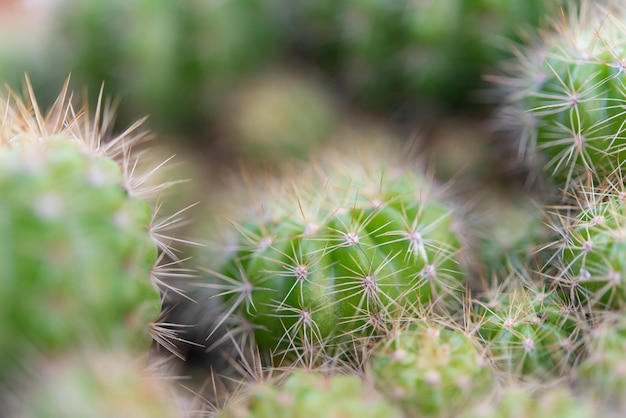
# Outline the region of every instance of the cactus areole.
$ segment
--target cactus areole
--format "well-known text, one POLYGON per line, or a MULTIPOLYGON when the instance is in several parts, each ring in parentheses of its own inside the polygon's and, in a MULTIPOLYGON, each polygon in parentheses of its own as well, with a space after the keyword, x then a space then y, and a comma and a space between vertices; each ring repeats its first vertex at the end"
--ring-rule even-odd
POLYGON ((461 247, 453 211, 434 194, 433 185, 421 172, 400 165, 397 156, 388 160, 371 158, 338 161, 321 156, 311 173, 296 180, 291 188, 268 194, 268 199, 257 202, 256 213, 240 222, 233 221, 232 247, 218 270, 209 270, 209 285, 219 290, 219 296, 230 306, 226 310, 228 317, 236 314, 253 327, 258 345, 264 348, 299 352, 332 345, 337 342, 362 338, 383 330, 390 320, 420 307, 431 306, 445 307, 458 302, 464 284, 457 257, 461 247))

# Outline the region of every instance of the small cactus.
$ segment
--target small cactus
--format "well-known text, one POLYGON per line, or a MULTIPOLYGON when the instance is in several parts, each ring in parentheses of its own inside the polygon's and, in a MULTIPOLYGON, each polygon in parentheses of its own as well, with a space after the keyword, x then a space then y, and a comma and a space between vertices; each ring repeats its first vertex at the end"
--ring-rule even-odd
POLYGON ((417 306, 427 306, 449 309, 459 304, 464 288, 464 275, 462 269, 462 230, 457 212, 437 194, 437 186, 421 172, 403 161, 399 155, 372 143, 360 158, 350 146, 348 152, 332 149, 315 159, 307 175, 292 176, 293 185, 280 184, 276 190, 254 190, 258 198, 251 213, 232 220, 233 226, 221 265, 214 262, 204 280, 225 303, 223 320, 234 314, 246 319, 255 330, 256 341, 265 350, 278 350, 301 354, 379 333, 392 319, 417 306))
POLYGON ((460 330, 456 329, 448 329, 432 321, 425 321, 414 323, 392 335, 390 339, 382 342, 373 352, 369 364, 373 380, 378 389, 394 402, 401 406, 408 416, 450 416, 480 399, 481 394, 488 392, 494 381, 493 371, 478 342, 460 330))
POLYGON ((249 389, 250 393, 244 394, 243 401, 233 402, 217 414, 217 418, 302 418, 314 416, 323 417, 366 417, 376 418, 381 417, 398 418, 402 416, 399 410, 386 401, 379 393, 365 384, 360 377, 355 375, 325 376, 318 372, 302 371, 294 371, 280 386, 268 383, 249 389))

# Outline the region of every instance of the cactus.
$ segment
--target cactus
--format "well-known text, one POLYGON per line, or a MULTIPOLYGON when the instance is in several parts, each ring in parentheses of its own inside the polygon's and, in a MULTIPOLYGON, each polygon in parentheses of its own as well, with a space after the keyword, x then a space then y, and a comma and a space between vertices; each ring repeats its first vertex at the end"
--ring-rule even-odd
POLYGON ((295 371, 280 385, 267 384, 251 388, 249 394, 243 397, 243 402, 233 402, 216 415, 220 418, 242 418, 247 417, 266 418, 301 418, 313 416, 328 417, 399 417, 403 416, 398 409, 386 402, 382 396, 373 389, 369 387, 357 376, 352 375, 336 376, 325 376, 317 372, 295 371))
POLYGON ((533 202, 529 196, 519 196, 519 194, 498 192, 496 196, 490 196, 479 203, 479 207, 476 211, 481 217, 480 223, 481 229, 476 245, 477 258, 480 263, 478 268, 483 276, 487 278, 497 277, 511 270, 524 271, 528 269, 538 268, 543 266, 545 253, 542 249, 553 237, 554 233, 547 225, 548 219, 540 204, 533 202))
POLYGON ((509 66, 510 74, 498 79, 504 90, 505 103, 502 107, 503 126, 510 131, 518 130, 520 134, 520 150, 530 161, 538 160, 555 184, 569 191, 579 180, 591 177, 599 180, 622 165, 624 158, 623 80, 624 65, 621 51, 626 40, 623 25, 626 8, 618 2, 601 2, 583 1, 579 7, 572 7, 568 14, 563 13, 562 20, 554 30, 546 33, 534 43, 518 52, 518 58, 509 66))
POLYGON ((556 260, 551 268, 555 280, 571 299, 573 303, 587 310, 623 307, 626 300, 626 293, 621 277, 626 274, 626 267, 623 260, 624 194, 620 183, 606 187, 583 187, 577 197, 571 214, 560 213, 561 224, 558 229, 561 235, 555 246, 557 253, 552 257, 556 260))
POLYGON ((396 404, 400 405, 408 416, 450 416, 480 399, 481 394, 488 392, 494 381, 492 369, 480 346, 472 337, 457 329, 448 329, 432 321, 417 321, 409 326, 392 334, 391 338, 383 342, 373 351, 369 366, 376 387, 396 404))
POLYGON ((149 323, 157 318, 161 305, 157 283, 168 269, 158 264, 157 248, 173 256, 171 241, 165 234, 162 223, 156 219, 151 206, 141 197, 151 190, 141 188, 147 177, 135 171, 131 148, 145 137, 135 126, 118 136, 108 136, 109 111, 98 108, 92 121, 88 109, 75 110, 68 95, 67 85, 48 114, 41 113, 31 89, 27 99, 23 100, 14 94, 0 104, 3 117, 0 130, 0 233, 4 237, 0 243, 0 303, 1 375, 28 351, 52 353, 83 345, 145 347, 149 340, 149 323))
POLYGON ((497 365, 502 371, 516 375, 531 375, 540 376, 557 375, 567 370, 577 358, 580 344, 578 339, 580 331, 580 322, 575 309, 570 303, 563 299, 558 291, 530 282, 528 277, 520 277, 518 273, 513 273, 491 293, 476 303, 475 313, 479 327, 478 333, 488 347, 497 365))
POLYGON ((254 328, 257 343, 265 350, 285 351, 302 355, 340 343, 378 333, 392 319, 417 306, 435 306, 445 310, 457 305, 462 297, 464 278, 461 267, 462 235, 457 213, 437 195, 437 186, 421 172, 404 163, 398 153, 372 143, 360 158, 349 145, 350 154, 332 148, 315 160, 308 175, 293 176, 292 187, 282 184, 274 190, 254 190, 258 198, 251 214, 235 218, 222 263, 199 261, 206 271, 205 284, 215 289, 226 305, 222 321, 234 314, 241 316, 254 328))
POLYGON ((579 385, 586 388, 598 398, 612 402, 620 401, 626 388, 626 364, 623 354, 626 343, 626 329, 622 312, 599 315, 593 328, 586 334, 586 344, 587 354, 585 359, 576 367, 575 372, 579 385))
MULTIPOLYGON (((474 407, 466 410, 458 416, 469 418, 473 417, 498 418, 502 417, 513 418, 537 418, 548 416, 562 418, 588 418, 598 415, 598 406, 594 400, 588 397, 579 395, 564 385, 547 386, 539 381, 532 381, 524 385, 516 384, 510 384, 502 388, 495 390, 493 396, 488 397, 485 401, 474 407)), ((603 413, 609 412, 605 410, 603 413)))
POLYGON ((136 417, 177 418, 185 416, 183 407, 177 402, 175 389, 158 372, 142 367, 132 354, 122 351, 109 352, 91 351, 82 352, 78 351, 61 357, 32 364, 26 375, 18 380, 4 400, 6 404, 2 411, 15 418, 53 418, 57 417, 74 418, 136 417))

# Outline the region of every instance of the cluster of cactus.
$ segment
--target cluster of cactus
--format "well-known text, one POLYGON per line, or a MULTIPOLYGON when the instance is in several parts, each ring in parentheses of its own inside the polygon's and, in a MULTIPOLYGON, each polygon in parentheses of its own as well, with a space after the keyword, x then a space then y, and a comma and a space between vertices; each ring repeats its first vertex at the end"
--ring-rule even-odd
MULTIPOLYGON (((281 164, 272 177, 252 173, 246 186, 232 187, 223 215, 210 210, 212 230, 187 265, 181 266, 171 244, 184 238, 165 236, 177 219, 156 220, 154 207, 144 195, 162 189, 163 184, 137 172, 144 164, 133 149, 144 137, 135 125, 118 136, 109 136, 110 113, 98 107, 95 114, 74 108, 66 87, 49 112, 40 111, 31 88, 26 101, 13 94, 0 103, 0 384, 0 400, 19 416, 71 416, 86 407, 103 416, 130 414, 170 417, 183 414, 179 400, 200 394, 207 404, 185 413, 223 417, 308 416, 534 416, 586 417, 596 413, 619 416, 626 411, 625 312, 626 190, 623 184, 624 58, 626 6, 610 0, 563 6, 560 22, 518 49, 512 64, 493 79, 500 98, 499 127, 517 135, 516 147, 531 179, 523 193, 481 201, 474 211, 451 192, 456 185, 440 183, 411 151, 367 128, 359 133, 329 134, 337 110, 309 91, 260 92, 262 105, 250 108, 253 127, 231 124, 253 142, 273 137, 286 156, 291 146, 303 145, 308 160, 281 164), (210 373, 192 372, 202 381, 184 394, 160 387, 162 376, 147 377, 126 359, 147 351, 147 335, 182 358, 185 344, 224 360, 209 365, 210 373), (311 154, 306 135, 335 139, 311 154), (273 111, 273 100, 287 108, 273 111), (170 280, 182 276, 180 288, 170 280), (182 267, 195 271, 192 280, 182 267)), ((331 22, 327 31, 336 43, 309 45, 310 39, 294 39, 303 49, 322 47, 321 54, 369 95, 381 93, 395 102, 395 93, 409 85, 442 97, 444 88, 461 89, 458 85, 431 79, 444 71, 422 71, 401 61, 422 41, 446 48, 441 59, 467 59, 481 33, 461 34, 467 23, 501 8, 517 15, 544 16, 553 4, 485 1, 454 2, 351 0, 344 2, 295 3, 282 17, 298 24, 300 15, 316 15, 331 22)), ((185 21, 195 35, 203 30, 184 4, 154 8, 154 13, 177 10, 172 25, 185 21)), ((96 6, 130 12, 159 3, 147 1, 96 6)), ((238 16, 243 3, 265 9, 259 1, 214 3, 238 16)), ((237 109, 245 109, 246 85, 241 92, 229 92, 237 109)), ((216 66, 229 73, 230 58, 208 53, 216 66)), ((157 48, 138 39, 134 46, 148 54, 165 52, 157 48)), ((171 64, 196 72, 200 57, 171 64)), ((160 68, 149 74, 158 79, 173 68, 160 68)))

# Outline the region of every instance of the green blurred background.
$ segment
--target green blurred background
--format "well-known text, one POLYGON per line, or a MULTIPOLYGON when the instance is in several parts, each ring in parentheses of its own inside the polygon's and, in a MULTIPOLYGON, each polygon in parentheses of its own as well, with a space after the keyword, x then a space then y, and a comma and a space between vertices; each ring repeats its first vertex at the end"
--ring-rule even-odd
MULTIPOLYGON (((451 118, 469 122, 468 131, 490 114, 483 75, 496 72, 499 64, 511 54, 511 44, 544 23, 545 17, 555 15, 561 0, 109 0, 0 0, 0 82, 20 91, 27 72, 42 106, 50 104, 70 73, 73 90, 87 93, 94 102, 103 82, 105 95, 119 103, 117 123, 119 129, 148 114, 147 126, 169 147, 191 153, 215 168, 231 167, 242 160, 251 165, 270 165, 295 157, 304 159, 313 148, 331 139, 338 126, 376 123, 396 132, 399 138, 412 138, 416 128, 426 140, 451 118)), ((481 132, 469 136, 482 137, 481 132)))

